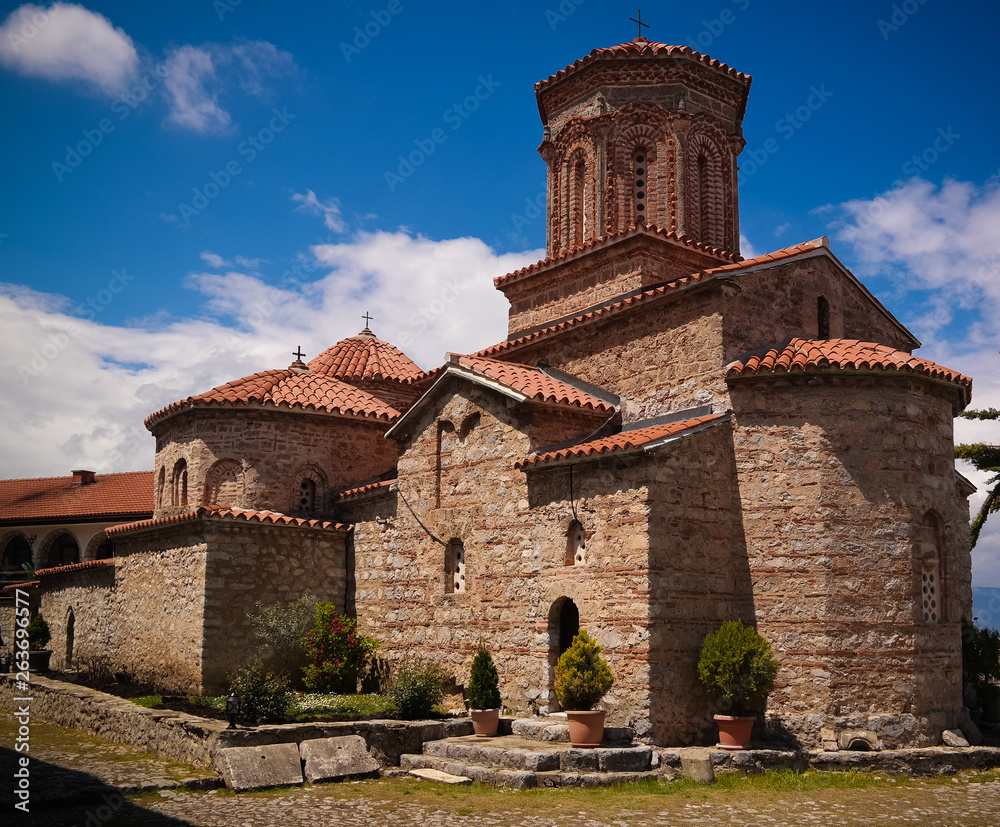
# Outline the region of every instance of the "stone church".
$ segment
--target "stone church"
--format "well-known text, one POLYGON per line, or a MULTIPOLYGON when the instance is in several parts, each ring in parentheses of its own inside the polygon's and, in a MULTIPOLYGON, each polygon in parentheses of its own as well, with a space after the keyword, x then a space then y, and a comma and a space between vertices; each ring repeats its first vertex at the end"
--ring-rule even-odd
POLYGON ((952 418, 970 403, 971 379, 910 353, 921 344, 818 239, 747 260, 740 257, 737 179, 750 77, 704 54, 640 38, 590 54, 535 85, 543 132, 539 151, 547 167, 547 251, 545 260, 494 280, 510 304, 508 337, 476 354, 448 354, 443 365, 427 372, 367 328, 306 362, 257 373, 169 405, 145 420, 155 440, 154 517, 109 529, 114 559, 37 575, 41 605, 54 630, 55 665, 102 660, 117 669, 176 690, 217 689, 255 650, 245 619, 257 602, 290 601, 306 591, 344 606, 389 658, 415 652, 444 664, 464 683, 479 638, 495 653, 506 708, 520 715, 555 710, 553 666, 577 629, 584 626, 601 645, 617 680, 604 702, 610 720, 658 744, 693 743, 713 733, 712 704, 695 677, 701 639, 729 618, 750 621, 771 641, 782 668, 768 710, 772 725, 807 746, 818 745, 820 727, 869 729, 890 746, 932 744, 963 719, 959 620, 972 612, 967 496, 975 489, 954 471, 952 418))

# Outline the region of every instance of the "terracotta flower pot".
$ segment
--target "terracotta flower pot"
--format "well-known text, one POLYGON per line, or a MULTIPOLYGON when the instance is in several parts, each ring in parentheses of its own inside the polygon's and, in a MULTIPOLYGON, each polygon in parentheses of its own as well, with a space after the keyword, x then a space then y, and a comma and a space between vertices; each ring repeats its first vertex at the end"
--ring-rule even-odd
POLYGON ((570 740, 573 747, 586 748, 595 748, 600 746, 603 739, 606 711, 602 710, 591 710, 587 711, 566 711, 570 740))
POLYGON ((715 714, 714 718, 717 723, 719 731, 719 739, 718 748, 729 750, 743 750, 749 747, 752 729, 755 718, 742 716, 730 716, 715 714))
POLYGON ((494 736, 497 734, 500 710, 498 709, 476 710, 470 710, 475 735, 479 737, 485 737, 494 736))

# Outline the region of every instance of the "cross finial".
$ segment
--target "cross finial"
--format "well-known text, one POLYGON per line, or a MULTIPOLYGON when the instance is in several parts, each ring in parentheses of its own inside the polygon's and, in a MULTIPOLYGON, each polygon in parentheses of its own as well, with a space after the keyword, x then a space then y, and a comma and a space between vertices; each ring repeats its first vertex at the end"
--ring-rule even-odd
POLYGON ((641 17, 641 8, 638 13, 638 19, 629 17, 630 21, 634 22, 638 24, 638 36, 643 37, 642 31, 642 27, 649 28, 648 24, 642 22, 641 17))
POLYGON ((292 353, 293 357, 294 356, 300 361, 305 354, 301 351, 301 345, 297 346, 297 351, 292 353))
POLYGON ((365 319, 366 323, 366 328, 368 328, 373 317, 371 317, 369 313, 366 310, 366 314, 364 314, 363 318, 365 319))

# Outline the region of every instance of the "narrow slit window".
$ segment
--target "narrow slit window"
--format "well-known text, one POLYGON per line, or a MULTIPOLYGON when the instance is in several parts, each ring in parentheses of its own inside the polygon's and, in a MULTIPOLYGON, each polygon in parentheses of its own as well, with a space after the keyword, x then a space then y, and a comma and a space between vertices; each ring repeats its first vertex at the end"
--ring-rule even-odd
POLYGON ((698 176, 698 241, 707 242, 710 225, 708 187, 708 161, 705 155, 700 155, 697 162, 698 176))
POLYGON ((575 520, 571 522, 567 532, 567 539, 564 563, 565 566, 583 565, 585 561, 586 541, 586 534, 583 526, 579 521, 575 520))
POLYGON ((633 165, 634 193, 634 200, 637 222, 641 219, 645 220, 648 175, 647 156, 645 150, 640 149, 635 153, 633 165))
POLYGON ((573 205, 574 209, 573 226, 573 245, 578 246, 583 246, 585 235, 585 163, 581 160, 576 163, 574 170, 574 195, 573 205))
POLYGON ((464 545, 460 540, 454 539, 448 543, 445 552, 445 592, 451 594, 459 594, 466 592, 466 561, 464 545))
POLYGON ((830 339, 830 306, 828 300, 823 296, 819 296, 817 302, 817 326, 819 339, 830 339))

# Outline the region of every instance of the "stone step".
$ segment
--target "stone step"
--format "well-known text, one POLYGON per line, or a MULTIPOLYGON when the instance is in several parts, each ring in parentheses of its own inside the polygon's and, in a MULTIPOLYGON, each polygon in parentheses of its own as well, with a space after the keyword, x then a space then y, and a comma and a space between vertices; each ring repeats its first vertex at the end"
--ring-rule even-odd
MULTIPOLYGON (((529 740, 548 742, 569 742, 569 733, 565 715, 557 715, 519 719, 502 719, 500 729, 501 734, 509 734, 529 740)), ((630 728, 616 727, 605 727, 602 744, 606 746, 627 746, 633 742, 634 733, 630 728)))
POLYGON ((472 779, 464 776, 456 776, 439 770, 427 768, 410 769, 409 774, 415 777, 423 779, 451 785, 467 785, 472 783, 472 779))
POLYGON ((490 768, 521 770, 536 772, 564 771, 575 772, 646 772, 653 768, 653 751, 651 747, 640 745, 624 747, 606 747, 579 749, 566 745, 544 747, 538 743, 514 736, 480 739, 473 736, 447 739, 425 743, 422 749, 424 755, 490 768))

